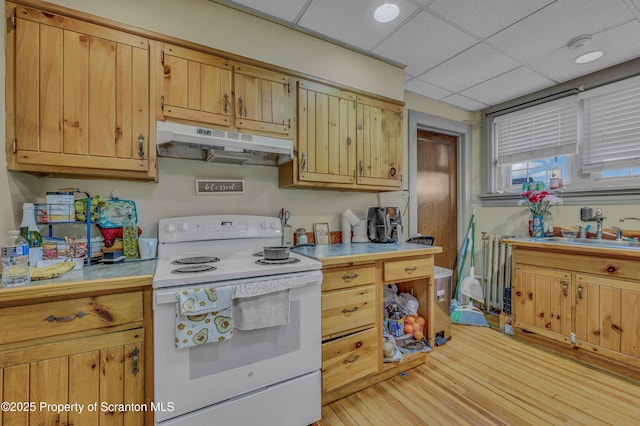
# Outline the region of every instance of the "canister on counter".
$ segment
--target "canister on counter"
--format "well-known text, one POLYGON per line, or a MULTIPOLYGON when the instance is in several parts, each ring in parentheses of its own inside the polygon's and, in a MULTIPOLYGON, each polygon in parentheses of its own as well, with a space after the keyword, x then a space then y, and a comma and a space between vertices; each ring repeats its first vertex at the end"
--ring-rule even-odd
POLYGON ((304 228, 298 228, 295 233, 296 243, 296 245, 301 245, 308 244, 308 239, 306 233, 306 229, 304 228))

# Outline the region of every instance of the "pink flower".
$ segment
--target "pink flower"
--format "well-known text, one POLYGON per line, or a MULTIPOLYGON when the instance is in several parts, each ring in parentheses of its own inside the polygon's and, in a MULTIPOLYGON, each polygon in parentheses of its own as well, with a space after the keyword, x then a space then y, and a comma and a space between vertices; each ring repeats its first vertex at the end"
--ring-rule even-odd
POLYGON ((562 199, 558 198, 547 191, 530 190, 519 194, 524 198, 518 202, 519 206, 523 205, 527 207, 534 216, 545 216, 549 211, 551 206, 557 204, 562 204, 562 199))

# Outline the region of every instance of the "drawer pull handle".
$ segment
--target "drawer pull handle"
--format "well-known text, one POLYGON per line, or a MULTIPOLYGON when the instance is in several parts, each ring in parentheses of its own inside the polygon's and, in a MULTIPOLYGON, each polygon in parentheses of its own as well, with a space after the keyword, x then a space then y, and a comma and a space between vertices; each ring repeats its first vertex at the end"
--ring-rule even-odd
POLYGON ((616 267, 611 265, 609 266, 608 266, 606 270, 607 270, 608 273, 612 273, 616 271, 616 267))
POLYGON ((345 308, 341 311, 343 314, 352 313, 358 310, 358 308, 356 305, 355 307, 351 309, 347 309, 345 308))
POLYGON ((347 359, 343 360, 343 363, 346 364, 350 364, 355 362, 359 359, 359 355, 355 355, 353 358, 349 359, 347 359))
POLYGON ((617 324, 612 324, 611 327, 614 331, 618 332, 622 332, 623 331, 620 326, 616 325, 617 324))
POLYGON ((56 322, 69 322, 77 318, 81 318, 87 315, 87 314, 81 311, 76 314, 63 317, 57 317, 53 315, 48 316, 43 320, 51 323, 56 322))
POLYGON ((355 273, 352 274, 348 275, 346 275, 346 274, 342 276, 342 279, 345 281, 349 282, 358 277, 359 277, 359 274, 355 273))
POLYGON ((133 361, 133 367, 132 372, 135 376, 140 371, 138 367, 139 358, 138 355, 140 351, 137 347, 132 351, 133 361))
POLYGON ((578 300, 581 301, 583 300, 584 296, 583 297, 583 292, 584 288, 582 284, 581 283, 578 287, 578 300))
POLYGON ((408 267, 404 269, 406 273, 411 273, 417 270, 417 267, 408 268, 408 267))

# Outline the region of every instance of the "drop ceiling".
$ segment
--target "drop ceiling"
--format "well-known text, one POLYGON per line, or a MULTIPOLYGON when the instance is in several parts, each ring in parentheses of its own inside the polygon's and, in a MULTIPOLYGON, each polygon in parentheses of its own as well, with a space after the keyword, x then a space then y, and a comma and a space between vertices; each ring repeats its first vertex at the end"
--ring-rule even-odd
POLYGON ((382 24, 373 20, 373 12, 384 0, 211 0, 235 7, 319 36, 342 45, 404 67, 405 77, 405 90, 470 111, 475 111, 636 58, 640 57, 640 0, 386 0, 400 6, 400 15, 394 21, 382 24), (602 50, 605 56, 594 62, 580 65, 574 62, 575 58, 591 50, 602 50), (583 47, 571 50, 567 46, 570 41, 582 35, 591 35, 591 41, 583 47))

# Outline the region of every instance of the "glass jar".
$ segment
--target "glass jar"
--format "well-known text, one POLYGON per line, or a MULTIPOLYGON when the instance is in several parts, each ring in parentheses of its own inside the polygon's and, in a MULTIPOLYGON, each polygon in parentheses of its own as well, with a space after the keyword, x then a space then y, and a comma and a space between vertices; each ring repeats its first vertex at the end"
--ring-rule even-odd
POLYGON ((302 228, 298 228, 295 233, 296 243, 296 245, 301 245, 308 244, 308 239, 306 233, 306 229, 302 228))

